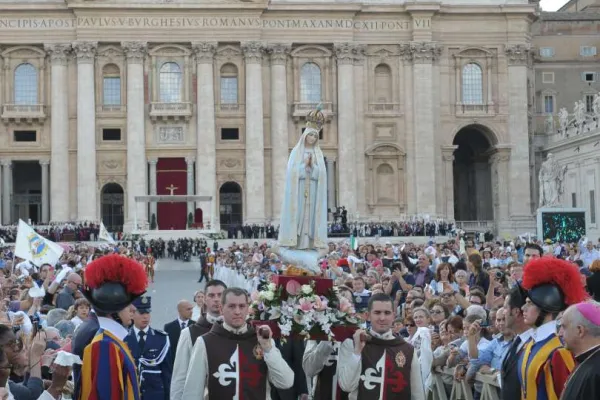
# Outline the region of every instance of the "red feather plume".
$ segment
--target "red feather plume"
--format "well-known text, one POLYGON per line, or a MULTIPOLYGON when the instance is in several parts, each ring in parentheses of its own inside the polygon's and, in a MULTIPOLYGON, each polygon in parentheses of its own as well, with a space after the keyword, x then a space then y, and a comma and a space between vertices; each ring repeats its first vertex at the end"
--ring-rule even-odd
POLYGON ((124 285, 128 293, 136 295, 142 294, 146 290, 148 283, 147 276, 143 266, 138 262, 120 255, 115 254, 104 256, 88 264, 85 269, 85 284, 91 288, 97 288, 107 282, 118 282, 124 285))
POLYGON ((581 275, 578 268, 566 261, 551 257, 542 257, 526 264, 524 268, 522 285, 525 289, 529 290, 536 286, 547 283, 558 285, 565 297, 565 303, 568 305, 576 304, 584 301, 589 297, 585 289, 581 279, 581 275))

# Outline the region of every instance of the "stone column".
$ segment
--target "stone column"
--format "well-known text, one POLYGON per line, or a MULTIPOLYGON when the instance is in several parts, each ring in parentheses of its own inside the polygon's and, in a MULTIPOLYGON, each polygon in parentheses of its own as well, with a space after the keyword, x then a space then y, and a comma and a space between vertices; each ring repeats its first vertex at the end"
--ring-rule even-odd
MULTIPOLYGON (((195 157, 186 157, 187 171, 187 196, 194 196, 194 167, 195 157)), ((187 212, 186 219, 190 213, 194 214, 194 201, 187 201, 187 212)))
MULTIPOLYGON (((148 159, 149 169, 149 195, 157 195, 157 184, 156 175, 157 159, 148 159)), ((152 215, 155 215, 157 219, 157 202, 150 202, 149 206, 150 208, 150 213, 149 220, 151 223, 152 215)))
POLYGON ((244 54, 246 73, 246 124, 245 145, 246 149, 245 156, 246 189, 245 203, 246 215, 245 222, 251 224, 260 224, 265 222, 264 175, 264 151, 262 77, 262 59, 264 48, 262 42, 248 42, 241 45, 244 54))
POLYGON ((509 182, 509 162, 511 158, 511 150, 510 146, 501 147, 497 145, 496 153, 492 154, 490 158, 492 181, 492 191, 494 215, 494 219, 498 225, 498 233, 501 232, 502 226, 506 226, 510 227, 509 182))
POLYGON ((433 63, 441 53, 441 48, 431 42, 411 42, 410 47, 413 63, 414 122, 415 162, 415 171, 418 171, 416 201, 416 213, 436 215, 436 199, 435 158, 436 154, 435 147, 431 144, 435 143, 434 126, 433 63))
POLYGON ((527 80, 528 66, 532 57, 532 52, 528 44, 508 45, 505 50, 508 63, 508 112, 509 132, 508 142, 512 143, 513 149, 510 159, 509 176, 510 187, 507 188, 509 194, 511 215, 508 217, 531 217, 531 199, 529 175, 530 174, 528 121, 527 80))
POLYGON ((286 65, 291 46, 286 44, 275 44, 269 47, 271 63, 271 161, 272 187, 272 214, 271 219, 275 224, 279 221, 284 194, 285 182, 285 176, 289 154, 288 147, 288 110, 286 65))
POLYGON ((345 207, 349 216, 354 216, 356 213, 357 202, 355 182, 355 116, 354 79, 354 69, 355 49, 353 45, 349 43, 336 44, 334 48, 337 60, 337 67, 338 71, 337 78, 338 128, 338 169, 339 181, 338 204, 345 207))
POLYGON ((357 45, 355 49, 354 69, 355 95, 355 134, 354 163, 352 164, 355 170, 354 174, 355 178, 356 208, 351 216, 349 215, 349 220, 353 220, 360 214, 366 214, 366 201, 365 152, 366 147, 365 142, 364 118, 365 112, 365 93, 368 93, 368 89, 365 84, 369 80, 365 78, 365 65, 366 45, 357 45))
POLYGON ((11 201, 12 189, 11 185, 12 161, 10 160, 1 160, 0 164, 2 167, 2 216, 3 224, 8 225, 12 223, 11 212, 11 201))
POLYGON ((214 77, 213 65, 215 52, 217 48, 217 42, 204 42, 192 44, 196 57, 197 93, 197 130, 196 173, 196 195, 201 196, 209 196, 213 199, 209 202, 198 202, 197 207, 203 210, 203 225, 207 228, 209 221, 211 227, 214 231, 219 231, 217 208, 216 151, 215 112, 214 77))
POLYGON ((41 168, 41 182, 42 180, 41 197, 42 203, 41 222, 45 223, 49 222, 49 168, 50 160, 41 160, 39 161, 41 168))
POLYGON ((52 44, 45 46, 51 62, 51 116, 50 120, 51 128, 51 156, 50 175, 51 186, 55 189, 50 192, 50 210, 49 221, 68 221, 70 214, 69 183, 70 171, 69 138, 68 96, 67 85, 67 68, 68 56, 71 49, 71 44, 52 44))
POLYGON ((94 221, 98 219, 97 206, 96 141, 95 106, 95 82, 94 63, 97 46, 97 42, 75 42, 73 46, 77 60, 77 218, 81 221, 94 221))
POLYGON ((448 146, 442 146, 441 151, 442 151, 443 169, 443 178, 444 180, 443 184, 445 200, 444 205, 445 209, 440 211, 442 212, 444 217, 448 220, 454 220, 454 182, 453 171, 454 151, 459 147, 455 145, 450 145, 448 146))
POLYGON ((128 231, 135 228, 135 221, 143 227, 147 222, 147 205, 143 203, 135 203, 135 196, 146 195, 148 186, 145 141, 145 115, 144 92, 144 59, 146 52, 146 42, 121 42, 127 58, 127 130, 126 134, 127 140, 127 180, 126 189, 127 197, 126 201, 127 211, 125 218, 128 231))
POLYGON ((327 200, 328 208, 333 211, 336 206, 336 190, 335 157, 326 157, 327 179, 327 200))

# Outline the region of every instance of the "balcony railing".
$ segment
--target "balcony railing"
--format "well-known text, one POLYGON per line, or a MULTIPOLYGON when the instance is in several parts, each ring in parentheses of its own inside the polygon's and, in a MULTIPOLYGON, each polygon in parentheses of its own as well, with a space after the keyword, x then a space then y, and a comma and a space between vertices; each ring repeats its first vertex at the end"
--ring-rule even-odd
POLYGON ((493 105, 489 104, 468 104, 456 103, 456 113, 459 115, 470 115, 468 116, 474 115, 483 116, 490 115, 490 116, 494 114, 494 109, 493 105))
POLYGON ((4 104, 2 108, 2 119, 5 121, 12 121, 16 123, 22 123, 20 122, 30 123, 34 121, 43 121, 46 117, 45 105, 39 104, 4 104))
POLYGON ((311 111, 316 109, 319 104, 321 104, 322 111, 326 118, 330 118, 333 114, 333 107, 332 102, 308 103, 300 102, 296 102, 292 104, 293 110, 293 117, 303 117, 311 111))
POLYGON ((484 221, 456 221, 456 228, 467 231, 476 231, 480 232, 493 231, 494 227, 494 221, 488 221, 482 220, 484 221))
POLYGON ((215 108, 217 112, 231 114, 244 114, 245 112, 245 106, 244 104, 234 103, 218 103, 215 108))
POLYGON ((121 114, 125 114, 126 110, 126 106, 124 105, 105 104, 97 106, 97 113, 102 114, 116 115, 121 114))
POLYGON ((181 103, 166 103, 154 102, 150 104, 150 116, 152 120, 161 119, 187 119, 191 118, 192 114, 192 107, 191 103, 187 102, 181 103))
POLYGON ((396 114, 400 112, 400 103, 384 103, 378 102, 380 103, 369 103, 369 108, 368 106, 369 113, 374 114, 396 114))

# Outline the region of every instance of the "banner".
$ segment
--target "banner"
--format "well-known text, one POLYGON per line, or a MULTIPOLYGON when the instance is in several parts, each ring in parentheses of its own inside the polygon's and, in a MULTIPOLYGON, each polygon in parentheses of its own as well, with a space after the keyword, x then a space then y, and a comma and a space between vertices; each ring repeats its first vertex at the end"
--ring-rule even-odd
POLYGON ((101 240, 107 241, 108 242, 112 244, 116 243, 105 227, 103 223, 104 222, 101 222, 100 227, 98 238, 101 240))
POLYGON ((19 220, 17 236, 15 248, 15 256, 29 261, 38 267, 44 264, 48 264, 55 266, 64 251, 62 247, 55 243, 46 239, 37 233, 28 225, 24 221, 19 220))

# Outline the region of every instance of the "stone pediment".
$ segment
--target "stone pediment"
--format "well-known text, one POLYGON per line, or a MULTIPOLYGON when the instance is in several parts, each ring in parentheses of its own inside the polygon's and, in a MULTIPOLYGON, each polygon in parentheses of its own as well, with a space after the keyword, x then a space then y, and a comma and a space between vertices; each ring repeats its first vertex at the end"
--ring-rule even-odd
POLYGON ((398 145, 394 143, 376 143, 368 148, 364 153, 368 156, 392 156, 396 157, 405 155, 404 150, 398 145))

